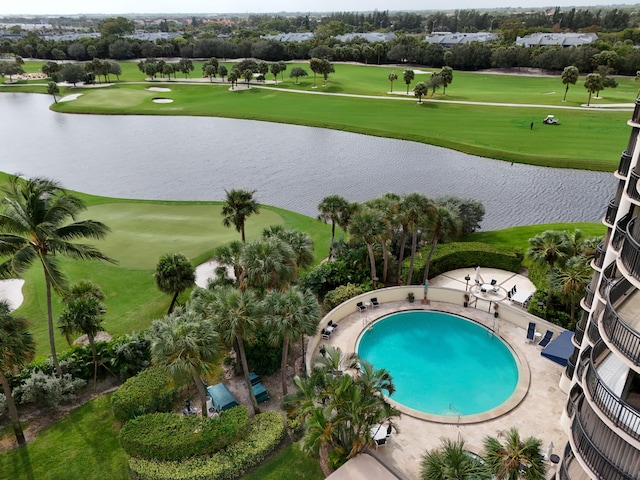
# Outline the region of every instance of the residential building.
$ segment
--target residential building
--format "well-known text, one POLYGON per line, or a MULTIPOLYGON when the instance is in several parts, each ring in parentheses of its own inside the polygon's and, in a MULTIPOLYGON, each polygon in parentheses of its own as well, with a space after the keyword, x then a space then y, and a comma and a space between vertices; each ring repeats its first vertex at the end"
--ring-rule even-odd
POLYGON ((484 43, 492 41, 498 38, 496 34, 489 32, 465 33, 437 32, 433 32, 433 33, 425 37, 425 42, 432 44, 437 44, 446 47, 450 47, 454 45, 465 44, 476 42, 484 43))
POLYGON ((593 33, 536 33, 521 37, 517 37, 515 44, 518 46, 523 46, 528 48, 540 46, 551 46, 572 47, 590 44, 595 42, 598 38, 597 34, 593 33))
POLYGON ((561 455, 557 476, 561 480, 637 480, 640 476, 640 159, 640 100, 636 100, 635 109, 629 124, 631 133, 615 175, 618 180, 617 188, 606 209, 603 222, 608 227, 604 240, 598 247, 592 265, 595 271, 581 304, 584 313, 577 325, 573 340, 575 348, 559 385, 569 396, 561 422, 570 439, 561 455))
POLYGON ((397 38, 394 32, 369 32, 367 33, 350 33, 342 35, 338 35, 334 38, 342 42, 346 42, 358 39, 363 39, 370 43, 382 42, 385 43, 397 38))
POLYGON ((273 35, 264 35, 262 38, 284 42, 303 42, 314 38, 314 32, 293 32, 291 33, 281 33, 273 35))

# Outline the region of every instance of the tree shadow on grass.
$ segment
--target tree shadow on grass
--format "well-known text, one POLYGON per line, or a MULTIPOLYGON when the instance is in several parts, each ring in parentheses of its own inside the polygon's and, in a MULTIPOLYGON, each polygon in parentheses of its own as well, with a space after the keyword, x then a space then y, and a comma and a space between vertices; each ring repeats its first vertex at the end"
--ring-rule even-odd
POLYGON ((35 480, 28 448, 28 446, 25 446, 17 449, 17 454, 13 456, 14 469, 12 470, 15 472, 21 472, 24 476, 20 477, 29 480, 35 480))

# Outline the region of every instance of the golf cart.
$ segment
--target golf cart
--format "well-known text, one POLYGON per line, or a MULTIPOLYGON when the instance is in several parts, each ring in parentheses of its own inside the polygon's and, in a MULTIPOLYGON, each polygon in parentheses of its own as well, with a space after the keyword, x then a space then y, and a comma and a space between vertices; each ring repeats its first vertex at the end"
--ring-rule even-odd
POLYGON ((553 115, 549 115, 543 120, 543 124, 552 125, 557 125, 558 123, 558 119, 553 115))

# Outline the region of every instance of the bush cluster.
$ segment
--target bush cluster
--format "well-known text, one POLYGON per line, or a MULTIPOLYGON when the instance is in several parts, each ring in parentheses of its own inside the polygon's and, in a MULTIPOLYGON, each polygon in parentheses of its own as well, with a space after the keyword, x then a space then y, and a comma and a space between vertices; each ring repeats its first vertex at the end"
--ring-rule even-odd
POLYGON ((209 456, 199 456, 179 461, 158 461, 132 457, 129 461, 129 467, 132 473, 140 480, 225 480, 239 477, 246 470, 262 462, 281 442, 285 432, 285 426, 281 415, 277 412, 270 411, 255 416, 246 429, 244 438, 224 450, 209 456))
POLYGON ((111 398, 112 410, 114 415, 119 421, 124 422, 146 413, 163 412, 170 411, 176 394, 171 387, 171 377, 165 368, 152 367, 141 372, 136 376, 129 379, 115 391, 111 398))
MULTIPOLYGON (((432 278, 448 271, 468 267, 490 267, 510 271, 516 273, 521 270, 523 255, 516 250, 478 242, 454 242, 437 246, 432 258, 429 271, 429 277, 432 278)), ((429 251, 423 248, 420 255, 415 256, 412 284, 422 284, 424 275, 425 261, 429 251)))
POLYGON ((260 375, 270 375, 277 371, 281 366, 282 350, 282 342, 275 345, 270 343, 269 334, 268 332, 261 330, 256 333, 254 340, 249 344, 245 342, 245 351, 248 364, 252 367, 255 372, 260 375))
POLYGON ((158 413, 142 415, 125 423, 119 434, 120 442, 126 453, 132 457, 160 460, 180 460, 199 455, 209 455, 218 451, 237 441, 243 434, 248 422, 248 413, 246 407, 239 406, 226 411, 218 417, 210 418, 193 415, 188 416, 169 413, 158 413))
POLYGON ((86 384, 86 381, 82 379, 75 379, 69 374, 64 374, 60 377, 37 370, 33 372, 17 387, 13 391, 13 395, 18 403, 22 404, 33 403, 46 406, 53 407, 57 406, 62 403, 70 403, 74 401, 76 397, 76 392, 86 384))
POLYGON ((337 306, 350 299, 365 292, 365 291, 361 286, 350 283, 345 284, 347 285, 340 286, 327 293, 324 299, 324 307, 328 312, 337 306))
POLYGON ((5 411, 7 408, 6 402, 6 398, 4 394, 0 393, 0 415, 2 415, 5 411))

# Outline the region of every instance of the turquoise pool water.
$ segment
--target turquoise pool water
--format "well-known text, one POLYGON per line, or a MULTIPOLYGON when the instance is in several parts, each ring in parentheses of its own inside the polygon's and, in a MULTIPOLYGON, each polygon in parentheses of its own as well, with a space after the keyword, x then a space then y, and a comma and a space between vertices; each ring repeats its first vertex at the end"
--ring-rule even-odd
POLYGON ((389 315, 378 321, 361 335, 357 349, 359 355, 377 368, 386 368, 392 376, 397 391, 390 397, 395 401, 412 409, 436 415, 471 415, 491 410, 506 401, 517 387, 518 373, 516 361, 512 353, 503 341, 478 324, 451 314, 427 311, 411 311, 389 315))

